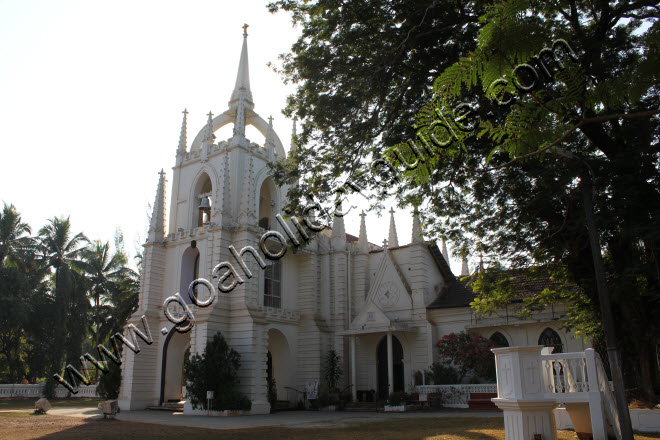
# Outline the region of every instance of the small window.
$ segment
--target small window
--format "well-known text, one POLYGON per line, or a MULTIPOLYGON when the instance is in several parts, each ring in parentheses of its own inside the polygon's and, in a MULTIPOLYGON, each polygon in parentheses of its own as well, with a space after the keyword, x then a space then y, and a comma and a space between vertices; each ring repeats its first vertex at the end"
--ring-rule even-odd
POLYGON ((509 347, 509 343, 507 339, 503 334, 499 332, 495 332, 489 339, 490 339, 496 348, 498 348, 509 347))
POLYGON ((268 307, 281 308, 281 264, 278 262, 274 262, 267 266, 264 271, 264 306, 268 307))
POLYGON ((550 328, 546 328, 541 334, 538 341, 538 345, 542 345, 545 347, 554 347, 553 353, 563 353, 563 345, 561 340, 557 332, 550 328))

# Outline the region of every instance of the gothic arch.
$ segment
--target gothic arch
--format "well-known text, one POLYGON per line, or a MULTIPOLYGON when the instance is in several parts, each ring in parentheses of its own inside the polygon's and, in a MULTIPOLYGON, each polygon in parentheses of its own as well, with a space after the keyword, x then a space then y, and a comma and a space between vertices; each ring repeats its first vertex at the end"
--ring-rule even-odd
POLYGON ((200 265, 200 254, 195 242, 195 247, 191 246, 185 249, 182 256, 181 261, 179 292, 185 303, 192 304, 192 300, 188 294, 188 287, 192 281, 199 277, 200 265))
POLYGON ((172 328, 168 334, 164 342, 162 354, 160 395, 159 402, 161 405, 165 402, 172 401, 179 401, 183 398, 182 394, 183 378, 183 367, 186 350, 190 347, 190 332, 181 333, 172 328))
POLYGON ((275 217, 279 212, 280 205, 280 201, 278 188, 275 184, 271 176, 264 173, 263 176, 257 176, 257 183, 256 188, 259 188, 257 200, 257 216, 260 227, 267 230, 273 229, 276 222, 275 217))
POLYGON ((286 387, 292 387, 295 385, 294 381, 295 373, 295 364, 292 351, 287 336, 278 328, 272 327, 267 330, 268 343, 267 344, 267 352, 270 353, 272 370, 269 372, 275 380, 278 400, 284 400, 288 397, 286 387))
MULTIPOLYGON (((246 108, 246 124, 255 127, 265 138, 268 130, 268 123, 252 110, 246 108)), ((215 132, 226 125, 235 122, 235 110, 231 108, 212 119, 212 131, 215 132)), ((206 126, 204 126, 196 136, 190 148, 190 151, 200 150, 205 133, 206 126)), ((281 141, 276 133, 274 133, 274 142, 277 153, 280 158, 285 158, 286 154, 281 141)))
POLYGON ((553 353, 562 353, 564 345, 562 340, 558 332, 551 328, 547 326, 541 333, 538 340, 538 344, 547 347, 554 347, 553 353))
POLYGON ((510 340, 500 331, 495 331, 489 338, 489 340, 493 342, 497 348, 509 347, 510 345, 510 340))
POLYGON ((217 203, 217 193, 216 188, 217 176, 214 170, 210 167, 204 166, 198 172, 193 181, 194 182, 191 186, 189 196, 189 220, 191 228, 200 227, 199 206, 201 201, 198 196, 203 193, 210 192, 211 194, 211 207, 212 205, 211 216, 213 211, 218 208, 217 203))

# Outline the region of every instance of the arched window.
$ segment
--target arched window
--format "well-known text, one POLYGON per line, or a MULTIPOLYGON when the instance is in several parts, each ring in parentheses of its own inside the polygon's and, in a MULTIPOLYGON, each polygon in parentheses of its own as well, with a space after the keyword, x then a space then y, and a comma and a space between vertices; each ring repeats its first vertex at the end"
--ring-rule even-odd
POLYGON ((268 265, 267 265, 264 271, 264 306, 268 307, 281 308, 281 262, 275 261, 268 265))
POLYGON ((553 353, 563 353, 563 345, 561 339, 556 331, 550 328, 546 328, 541 334, 538 340, 538 344, 547 347, 554 347, 553 353))
POLYGON ((491 335, 489 339, 493 343, 495 347, 500 348, 505 347, 509 347, 509 343, 507 339, 503 334, 499 332, 496 332, 491 335))
POLYGON ((260 189, 259 198, 258 224, 260 228, 267 230, 271 229, 274 221, 273 210, 272 208, 275 206, 275 187, 272 180, 269 176, 262 184, 260 189))
POLYGON ((191 246, 184 251, 181 262, 180 284, 179 291, 180 294, 186 304, 192 304, 192 300, 188 294, 188 288, 191 282, 199 277, 199 266, 200 262, 199 259, 200 253, 196 246, 196 242, 192 241, 191 246))

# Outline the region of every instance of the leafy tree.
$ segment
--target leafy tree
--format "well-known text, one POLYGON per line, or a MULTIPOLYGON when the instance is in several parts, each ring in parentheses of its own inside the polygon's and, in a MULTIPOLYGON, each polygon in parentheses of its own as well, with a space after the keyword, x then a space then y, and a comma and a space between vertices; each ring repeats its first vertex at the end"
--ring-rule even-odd
POLYGON ((252 407, 250 400, 235 389, 239 383, 237 372, 240 366, 240 354, 229 347, 222 334, 218 332, 214 336, 212 340, 208 341, 202 355, 196 354, 184 361, 184 379, 186 383, 186 389, 192 405, 198 408, 208 409, 206 395, 207 390, 214 391, 213 410, 248 410, 252 407))
POLYGON ((86 291, 83 280, 75 271, 80 261, 81 245, 87 241, 86 237, 81 233, 73 235, 69 218, 61 218, 53 217, 39 232, 39 238, 42 255, 48 266, 54 269, 54 291, 56 319, 57 325, 54 336, 53 352, 57 353, 53 368, 60 370, 61 356, 66 355, 65 359, 70 362, 77 362, 80 354, 85 332, 87 314, 85 309, 86 291))
POLYGON ((455 365, 458 371, 457 383, 460 383, 466 375, 470 375, 488 379, 494 379, 494 358, 493 354, 490 350, 494 347, 492 341, 486 339, 479 334, 466 331, 462 331, 457 334, 453 332, 442 337, 437 343, 437 347, 440 360, 444 362, 450 362, 455 365))
POLYGON ((95 241, 82 252, 82 261, 80 265, 89 278, 90 288, 88 294, 93 304, 93 321, 90 329, 93 336, 95 346, 103 341, 107 328, 110 324, 108 319, 102 322, 102 314, 106 319, 111 312, 107 309, 119 304, 112 304, 113 297, 117 296, 126 277, 135 274, 126 266, 126 258, 122 252, 111 253, 109 243, 103 243, 95 241))
POLYGON ((486 1, 420 1, 363 0, 348 2, 339 2, 332 0, 279 0, 268 5, 272 12, 283 10, 292 13, 294 23, 302 26, 302 34, 289 53, 280 56, 282 63, 278 70, 286 81, 297 85, 297 91, 290 96, 284 113, 302 120, 302 130, 297 139, 297 149, 287 161, 275 165, 275 175, 280 181, 301 182, 292 189, 289 199, 294 202, 311 191, 322 200, 333 200, 332 193, 350 174, 365 188, 378 186, 371 172, 371 163, 383 150, 413 136, 414 132, 411 121, 424 102, 430 98, 432 80, 438 73, 475 47, 479 16, 484 12, 486 1))
POLYGON ((15 260, 20 259, 20 255, 27 249, 33 246, 33 242, 29 235, 31 231, 30 226, 26 223, 21 222, 21 217, 14 206, 3 203, 3 210, 0 216, 0 264, 4 263, 6 258, 15 260))

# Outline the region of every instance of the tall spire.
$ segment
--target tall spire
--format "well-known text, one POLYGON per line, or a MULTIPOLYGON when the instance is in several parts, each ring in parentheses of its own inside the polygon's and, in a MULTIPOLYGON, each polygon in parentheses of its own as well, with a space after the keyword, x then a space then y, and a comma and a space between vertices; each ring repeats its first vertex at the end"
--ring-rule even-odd
POLYGON ((369 248, 366 229, 366 225, 365 220, 366 215, 363 210, 360 215, 361 219, 360 223, 359 236, 357 243, 357 248, 359 253, 369 253, 369 248))
POLYGON ((247 38, 247 31, 248 25, 244 24, 243 42, 238 71, 234 90, 233 90, 229 104, 233 104, 234 102, 242 99, 252 104, 253 100, 250 88, 248 59, 247 38))
POLYGON ((162 169, 159 174, 159 181, 155 200, 152 213, 148 235, 148 242, 162 242, 164 238, 165 228, 165 174, 162 169))
POLYGON ((335 215, 333 221, 331 235, 331 245, 334 250, 344 250, 346 246, 346 236, 344 218, 345 213, 342 208, 342 204, 338 203, 336 206, 335 213, 339 212, 343 214, 340 216, 335 215))
POLYGON ((177 151, 177 155, 182 155, 186 153, 187 147, 187 113, 188 115, 187 109, 184 109, 183 114, 183 118, 180 135, 179 143, 177 151))
POLYGON ((413 213, 412 235, 411 239, 412 243, 423 243, 424 241, 422 234, 421 225, 418 208, 415 205, 413 213))
POLYGON ((467 276, 469 275, 469 271, 468 262, 466 257, 464 257, 462 261, 461 276, 467 276))
POLYGON ((391 214, 390 221, 388 240, 388 244, 390 248, 398 247, 399 246, 395 223, 394 215, 394 211, 392 207, 389 214, 391 214))
POLYGON ((291 143, 290 152, 294 152, 297 148, 297 117, 294 117, 293 122, 291 138, 291 143))
POLYGON ((449 260, 447 248, 445 239, 443 237, 442 246, 442 254, 446 262, 449 263, 449 260))

